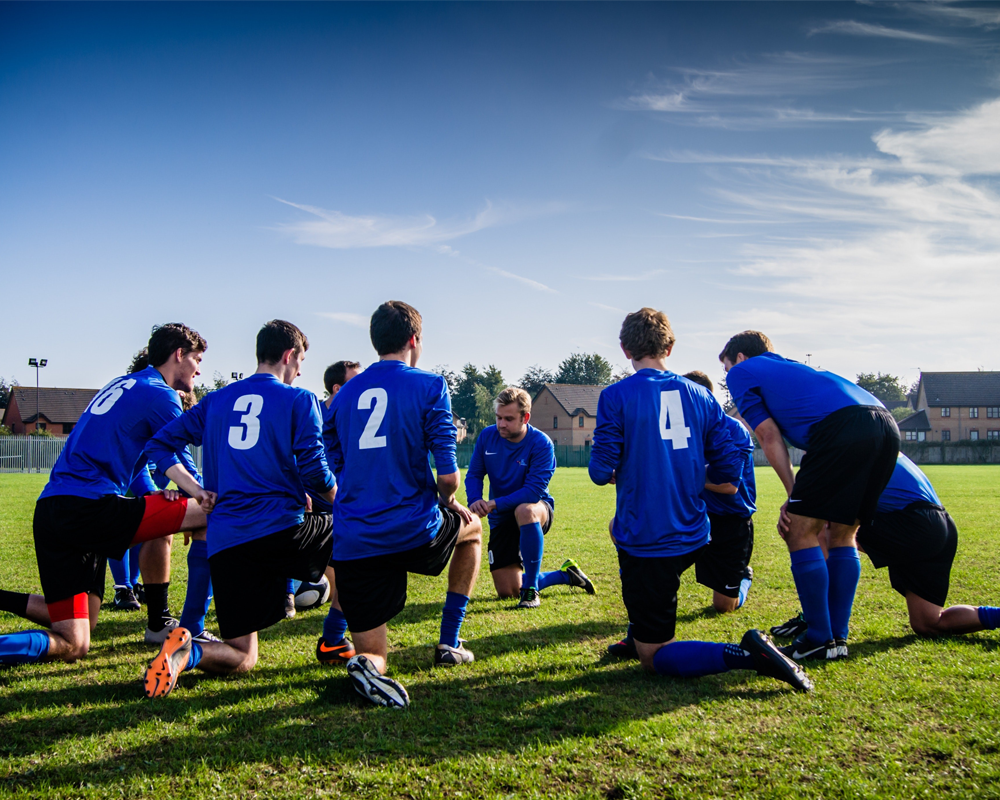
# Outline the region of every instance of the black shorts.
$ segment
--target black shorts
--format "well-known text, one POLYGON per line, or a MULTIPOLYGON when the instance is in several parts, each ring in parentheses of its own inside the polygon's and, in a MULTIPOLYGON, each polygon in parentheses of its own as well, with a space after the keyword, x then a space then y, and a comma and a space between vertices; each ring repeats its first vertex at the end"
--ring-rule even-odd
POLYGON ((809 449, 803 457, 789 502, 788 511, 798 515, 852 526, 857 519, 867 523, 874 516, 878 499, 891 477, 899 450, 899 433, 894 418, 883 407, 863 406, 849 406, 834 412, 812 426, 809 433, 809 449))
POLYGON ((217 618, 222 639, 235 639, 266 628, 285 618, 285 605, 288 578, 313 582, 319 579, 329 562, 332 545, 332 515, 308 513, 301 524, 222 550, 209 558, 217 618))
POLYGON ((94 593, 103 599, 107 557, 121 559, 127 551, 142 521, 145 510, 145 499, 107 495, 96 499, 65 495, 41 498, 36 503, 33 524, 34 543, 40 579, 46 604, 54 603, 81 593, 94 593))
POLYGON ((350 630, 360 632, 374 629, 388 622, 402 610, 406 603, 408 573, 436 576, 443 572, 453 554, 461 528, 461 517, 451 509, 441 508, 442 523, 434 539, 426 544, 406 551, 343 561, 334 559, 331 563, 335 570, 338 598, 350 630))
POLYGON ((738 515, 725 515, 708 512, 711 525, 711 542, 699 550, 695 564, 697 582, 725 596, 735 598, 739 596, 740 585, 753 552, 754 534, 752 517, 745 517, 738 515))
POLYGON ((950 571, 957 551, 958 535, 955 523, 944 508, 930 503, 914 503, 902 510, 887 512, 877 512, 872 522, 860 527, 857 538, 860 545, 868 555, 876 569, 888 567, 892 588, 905 597, 908 590, 931 604, 943 607, 947 599, 950 581, 950 571))
POLYGON ((618 552, 623 596, 634 638, 640 642, 651 644, 669 641, 674 638, 676 621, 677 593, 680 583, 680 576, 696 561, 700 549, 684 555, 664 557, 633 557, 619 548, 618 552))
MULTIPOLYGON (((523 562, 520 552, 520 530, 513 512, 505 515, 496 526, 491 525, 488 544, 488 561, 491 572, 512 565, 519 565, 523 570, 523 562)), ((554 508, 547 501, 542 501, 548 511, 547 521, 542 525, 543 535, 549 533, 554 517, 554 508)))

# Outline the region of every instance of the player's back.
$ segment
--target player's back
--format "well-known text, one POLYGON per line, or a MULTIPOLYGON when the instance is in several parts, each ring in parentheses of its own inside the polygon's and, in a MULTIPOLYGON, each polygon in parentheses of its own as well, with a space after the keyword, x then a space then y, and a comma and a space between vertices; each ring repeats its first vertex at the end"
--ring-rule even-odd
MULTIPOLYGON (((754 446, 752 438, 743 424, 736 419, 727 415, 725 420, 733 442, 741 454, 742 472, 736 495, 730 495, 704 490, 703 495, 708 511, 717 514, 737 515, 746 517, 755 513, 756 490, 753 457, 754 446)), ((707 480, 712 483, 719 483, 715 468, 707 468, 707 480)))
POLYGON ((928 478, 908 457, 900 453, 888 484, 878 500, 877 509, 881 512, 901 510, 914 503, 921 502, 942 506, 941 502, 928 478))
POLYGON ((446 382, 441 376, 408 366, 397 360, 378 361, 346 384, 335 397, 325 435, 334 471, 342 477, 334 510, 334 559, 347 560, 411 549, 432 540, 440 525, 436 482, 430 466, 430 452, 441 475, 456 472, 455 432, 446 382))
POLYGON ((688 553, 707 542, 709 525, 702 493, 706 476, 706 463, 712 463, 727 482, 739 478, 742 462, 731 438, 721 406, 706 390, 671 372, 645 369, 603 390, 600 399, 589 473, 596 482, 605 482, 614 469, 618 502, 613 532, 619 547, 636 556, 668 556, 688 553))
POLYGON ((834 412, 849 406, 883 406, 877 398, 854 383, 834 373, 821 370, 783 357, 769 351, 732 366, 727 375, 727 386, 741 414, 754 430, 765 418, 772 417, 790 443, 802 449, 808 449, 810 427, 834 412))
POLYGON ((311 392, 286 385, 269 373, 258 373, 209 394, 188 413, 202 418, 205 488, 218 493, 218 500, 209 520, 209 551, 214 553, 227 547, 287 528, 302 521, 304 512, 305 484, 311 478, 321 485, 331 481, 321 439, 321 419, 317 399, 311 392))
POLYGON ((70 495, 93 498, 111 494, 125 495, 135 473, 146 464, 141 452, 149 438, 166 423, 181 414, 181 405, 176 391, 166 384, 159 372, 152 366, 141 371, 117 378, 106 385, 93 399, 76 424, 52 470, 49 481, 41 496, 70 495))
MULTIPOLYGON (((317 493, 307 487, 307 492, 311 499, 313 512, 318 513, 332 513, 332 504, 317 493)), ((332 402, 329 406, 324 402, 320 402, 320 408, 323 429, 324 431, 332 415, 332 402)), ((332 464, 329 463, 329 454, 327 454, 328 464, 332 470, 332 464)), ((335 477, 339 480, 339 476, 335 473, 335 477)), ((324 444, 324 452, 326 452, 326 448, 324 444)))

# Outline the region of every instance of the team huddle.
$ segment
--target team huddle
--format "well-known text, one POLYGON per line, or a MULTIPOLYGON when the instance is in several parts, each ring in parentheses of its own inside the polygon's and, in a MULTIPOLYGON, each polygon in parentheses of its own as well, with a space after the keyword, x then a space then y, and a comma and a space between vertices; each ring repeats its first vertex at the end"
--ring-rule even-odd
MULTIPOLYGON (((302 331, 288 321, 272 320, 256 336, 257 372, 190 403, 206 341, 181 323, 158 326, 131 371, 100 390, 75 426, 36 505, 33 532, 43 596, 0 590, 0 608, 45 627, 0 636, 0 666, 84 657, 104 594, 106 563, 111 558, 118 607, 137 608, 138 572, 149 618, 144 641, 161 647, 142 679, 147 697, 167 696, 183 672, 195 668, 218 674, 247 672, 258 662, 258 632, 293 614, 295 591, 331 601, 315 653, 321 663, 343 664, 356 691, 378 706, 406 708, 407 690, 387 674, 387 625, 406 605, 408 574, 448 575, 434 666, 453 667, 475 660, 459 635, 480 568, 484 517, 489 517, 488 562, 496 593, 527 612, 541 604, 541 591, 560 583, 595 595, 596 587, 574 559, 543 573, 544 537, 555 521, 555 501, 548 489, 557 464, 551 439, 531 425, 531 396, 512 386, 495 398, 496 424, 480 432, 465 480, 468 507, 455 499, 462 480, 456 457, 456 432, 445 378, 416 368, 422 353, 422 316, 408 304, 391 300, 374 311, 369 332, 380 360, 363 370, 357 362, 339 362, 326 370, 327 401, 293 385, 310 344, 302 331), (173 533, 190 540, 185 611, 175 620, 167 607, 173 533), (213 597, 219 637, 204 629, 213 597), (191 447, 203 447, 202 473, 191 458, 191 447)), ((1000 627, 998 607, 945 606, 958 532, 924 474, 899 451, 899 431, 878 399, 844 378, 777 356, 766 336, 753 330, 733 336, 720 355, 738 415, 726 415, 705 373, 673 374, 666 366, 675 338, 664 313, 646 307, 625 317, 620 344, 636 373, 602 390, 589 469, 594 484, 615 484, 617 509, 608 529, 617 551, 629 631, 607 650, 662 675, 690 677, 743 669, 774 678, 804 692, 813 687, 802 663, 847 658, 851 611, 861 572, 859 549, 888 571, 893 588, 905 597, 912 627, 919 635, 961 633, 1000 627), (748 630, 738 644, 675 640, 677 589, 690 565, 722 614, 744 605, 753 582, 754 445, 752 430, 787 492, 777 528, 788 547, 801 613, 770 631, 793 641, 781 648, 760 630, 748 630), (785 442, 807 451, 796 475, 785 442)))

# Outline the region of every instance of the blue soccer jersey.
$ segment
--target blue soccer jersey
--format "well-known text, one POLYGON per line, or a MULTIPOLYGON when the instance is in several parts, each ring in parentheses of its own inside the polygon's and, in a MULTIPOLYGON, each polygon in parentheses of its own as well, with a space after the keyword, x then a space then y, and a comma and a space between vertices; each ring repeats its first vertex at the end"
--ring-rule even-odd
POLYGON ((816 369, 769 352, 746 360, 732 367, 727 374, 727 387, 742 416, 754 430, 767 418, 773 419, 783 434, 794 446, 804 450, 808 449, 810 427, 836 411, 849 406, 883 406, 878 399, 852 382, 836 374, 816 369))
MULTIPOLYGON (((311 499, 313 512, 318 513, 332 513, 333 505, 319 494, 307 488, 307 492, 311 499)), ((320 401, 320 409, 322 417, 322 423, 324 431, 332 416, 332 402, 328 407, 327 403, 320 401)), ((326 452, 328 462, 332 468, 329 452, 326 452)), ((339 475, 335 472, 335 478, 339 480, 339 475)))
POLYGON ((105 386, 92 400, 71 433, 51 472, 50 478, 40 497, 69 495, 87 498, 97 498, 107 495, 125 495, 133 479, 146 464, 143 449, 150 438, 167 423, 181 415, 182 407, 176 390, 169 386, 156 368, 148 367, 142 371, 117 378, 105 386))
POLYGON ((523 440, 515 444, 502 438, 494 425, 484 429, 477 438, 465 483, 468 504, 483 499, 484 475, 489 477, 489 498, 496 502, 496 510, 488 516, 493 527, 506 515, 513 513, 518 505, 544 501, 554 506, 554 502, 548 491, 548 485, 555 471, 556 463, 553 442, 543 433, 529 424, 523 440))
MULTIPOLYGON (((132 495, 138 497, 153 493, 167 488, 171 481, 163 472, 150 470, 150 465, 155 466, 154 462, 147 462, 134 477, 129 488, 132 495)), ((190 449, 186 447, 178 454, 182 463, 200 485, 204 482, 197 466, 194 462, 190 449)))
POLYGON ((350 560, 409 550, 434 540, 441 523, 436 482, 429 462, 432 453, 439 474, 457 473, 456 434, 446 382, 442 376, 407 366, 398 360, 378 361, 343 386, 332 403, 332 416, 324 432, 333 470, 342 477, 333 511, 333 559, 350 560))
POLYGON ((897 462, 889 482, 878 501, 876 509, 880 512, 888 512, 901 510, 916 502, 924 502, 943 506, 928 478, 908 457, 901 453, 897 456, 897 462))
MULTIPOLYGON (((702 495, 708 511, 715 514, 736 515, 743 517, 751 517, 755 512, 756 489, 753 458, 754 444, 744 425, 734 418, 726 415, 726 423, 734 444, 741 453, 742 461, 742 475, 737 485, 737 493, 733 495, 717 493, 706 489, 702 495)), ((718 470, 710 465, 707 469, 707 478, 709 483, 718 484, 726 482, 718 479, 718 470)))
POLYGON ((206 395, 196 406, 162 429, 147 445, 147 453, 162 472, 181 462, 177 455, 187 444, 204 445, 204 488, 219 494, 215 507, 208 517, 207 551, 212 555, 233 546, 300 524, 304 518, 306 486, 318 492, 328 491, 336 484, 323 451, 320 407, 314 393, 286 385, 269 373, 258 373, 206 395))
POLYGON ((720 404, 705 389, 669 371, 642 369, 633 375, 604 389, 600 396, 589 471, 592 480, 599 485, 607 484, 614 473, 617 498, 613 532, 618 547, 630 555, 641 557, 675 556, 692 552, 709 541, 709 523, 702 494, 706 480, 706 463, 712 467, 719 483, 738 483, 744 460, 733 441, 720 404))

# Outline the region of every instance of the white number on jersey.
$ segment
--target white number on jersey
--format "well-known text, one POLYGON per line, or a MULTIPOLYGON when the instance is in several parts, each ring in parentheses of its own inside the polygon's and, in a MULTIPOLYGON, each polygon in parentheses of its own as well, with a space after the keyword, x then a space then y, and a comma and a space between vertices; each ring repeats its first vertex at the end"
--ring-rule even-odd
POLYGON ((381 388, 373 388, 365 391, 359 397, 358 410, 366 410, 374 407, 359 441, 359 449, 369 449, 386 447, 386 435, 376 435, 386 413, 388 400, 387 392, 381 388))
POLYGON ((671 441, 673 449, 686 449, 691 435, 690 428, 685 426, 684 412, 679 390, 661 391, 660 422, 660 434, 662 439, 671 441))
POLYGON ((102 391, 93 401, 89 409, 92 414, 97 415, 107 414, 123 394, 125 390, 129 389, 136 384, 136 379, 124 379, 115 382, 102 391))
POLYGON ((263 404, 262 396, 254 394, 239 396, 234 405, 233 410, 237 412, 245 412, 241 418, 239 424, 229 427, 228 446, 238 450, 247 450, 253 448, 258 442, 260 431, 260 422, 258 417, 262 410, 263 404))

